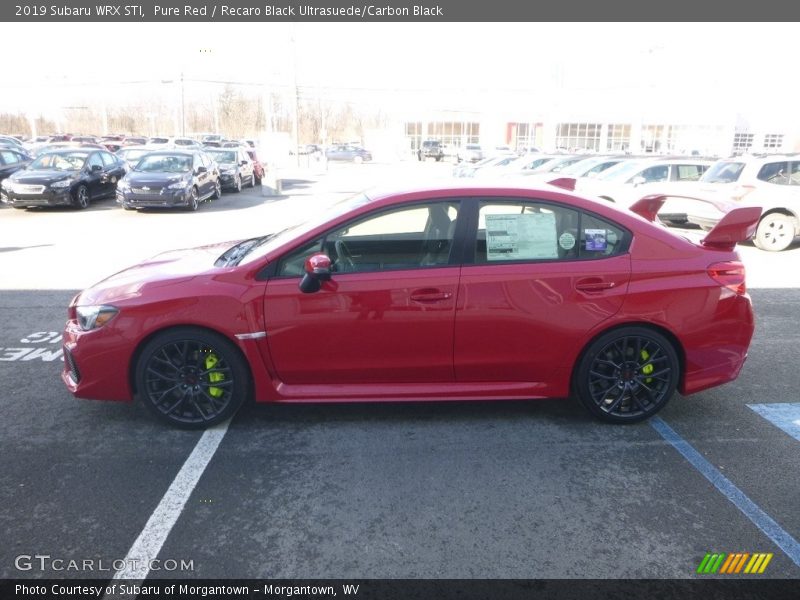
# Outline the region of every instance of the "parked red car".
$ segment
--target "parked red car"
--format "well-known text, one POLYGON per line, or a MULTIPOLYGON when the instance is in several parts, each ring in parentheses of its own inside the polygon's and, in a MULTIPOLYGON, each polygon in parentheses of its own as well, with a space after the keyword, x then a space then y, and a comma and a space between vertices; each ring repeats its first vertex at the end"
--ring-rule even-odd
POLYGON ((64 383, 77 397, 127 401, 138 395, 155 415, 176 426, 202 428, 229 418, 249 395, 262 402, 522 399, 577 396, 594 415, 611 422, 634 422, 655 414, 677 390, 687 395, 736 379, 744 362, 754 327, 752 307, 735 243, 752 235, 759 213, 747 208, 729 213, 700 243, 688 240, 653 222, 663 197, 645 198, 627 211, 546 185, 536 188, 449 185, 445 187, 360 194, 289 230, 259 238, 168 253, 116 274, 75 296, 64 333, 64 383))
POLYGON ((253 162, 253 170, 255 177, 255 184, 260 185, 265 173, 265 170, 262 162, 260 161, 256 152, 254 149, 246 149, 247 153, 253 162))

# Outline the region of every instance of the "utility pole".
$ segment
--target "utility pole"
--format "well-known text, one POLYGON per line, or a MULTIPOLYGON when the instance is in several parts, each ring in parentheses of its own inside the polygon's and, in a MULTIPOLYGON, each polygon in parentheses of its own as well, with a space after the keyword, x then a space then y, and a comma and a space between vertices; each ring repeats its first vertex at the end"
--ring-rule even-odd
POLYGON ((184 79, 184 74, 182 70, 181 75, 181 128, 181 133, 182 137, 185 137, 185 102, 184 79))
POLYGON ((297 74, 298 70, 296 42, 295 36, 296 30, 296 26, 293 22, 292 26, 290 42, 291 46, 293 62, 294 86, 294 106, 293 133, 292 137, 294 146, 293 151, 295 158, 295 167, 300 165, 299 151, 299 91, 297 74))

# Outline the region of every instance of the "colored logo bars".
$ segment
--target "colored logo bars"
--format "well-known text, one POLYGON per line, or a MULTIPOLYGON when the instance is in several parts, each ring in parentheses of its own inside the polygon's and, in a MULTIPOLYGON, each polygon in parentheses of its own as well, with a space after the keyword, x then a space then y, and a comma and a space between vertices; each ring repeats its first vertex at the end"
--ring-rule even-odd
POLYGON ((764 573, 767 566, 773 557, 773 553, 733 553, 729 554, 723 553, 707 553, 696 570, 697 574, 759 574, 764 573))

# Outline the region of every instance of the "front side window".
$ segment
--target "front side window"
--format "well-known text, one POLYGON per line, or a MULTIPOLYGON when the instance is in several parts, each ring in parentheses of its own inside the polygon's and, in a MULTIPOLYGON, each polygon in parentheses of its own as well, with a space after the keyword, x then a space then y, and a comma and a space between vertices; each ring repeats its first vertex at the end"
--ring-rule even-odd
POLYGON ((658 165, 643 170, 639 175, 644 178, 645 182, 655 182, 666 181, 668 178, 669 167, 666 165, 658 165))
POLYGON ((278 268, 278 276, 302 276, 305 259, 317 252, 323 252, 331 258, 333 271, 339 273, 410 269, 448 265, 452 249, 459 203, 454 201, 442 201, 390 209, 362 218, 329 232, 324 236, 289 253, 281 261, 278 268))
POLYGON ((93 153, 89 158, 86 165, 89 169, 95 168, 93 167, 98 166, 102 169, 103 167, 103 163, 99 153, 93 153))
POLYGON ((475 245, 474 263, 487 264, 513 261, 551 261, 601 257, 620 253, 624 247, 626 235, 624 230, 592 215, 570 208, 549 203, 504 201, 485 201, 480 204, 478 227, 475 245))

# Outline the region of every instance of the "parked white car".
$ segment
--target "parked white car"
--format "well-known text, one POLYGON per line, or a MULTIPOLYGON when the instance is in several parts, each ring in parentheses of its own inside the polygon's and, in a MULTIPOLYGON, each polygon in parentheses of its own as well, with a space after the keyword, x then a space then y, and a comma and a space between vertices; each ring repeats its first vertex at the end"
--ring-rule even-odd
POLYGON ((713 164, 712 160, 684 157, 686 158, 647 158, 627 160, 609 168, 592 178, 588 177, 577 178, 574 190, 587 195, 592 195, 628 207, 644 196, 662 191, 666 183, 684 181, 697 181, 706 170, 713 164))
POLYGON ((484 154, 482 148, 479 144, 468 143, 458 149, 456 156, 457 158, 457 162, 466 162, 475 163, 484 159, 484 154))
POLYGON ((800 233, 800 155, 766 155, 762 156, 742 156, 718 160, 696 183, 666 188, 663 192, 695 197, 701 201, 682 201, 681 205, 685 211, 688 222, 710 231, 726 213, 735 208, 746 206, 762 207, 762 213, 753 242, 760 249, 771 251, 781 251, 789 247, 800 233))

